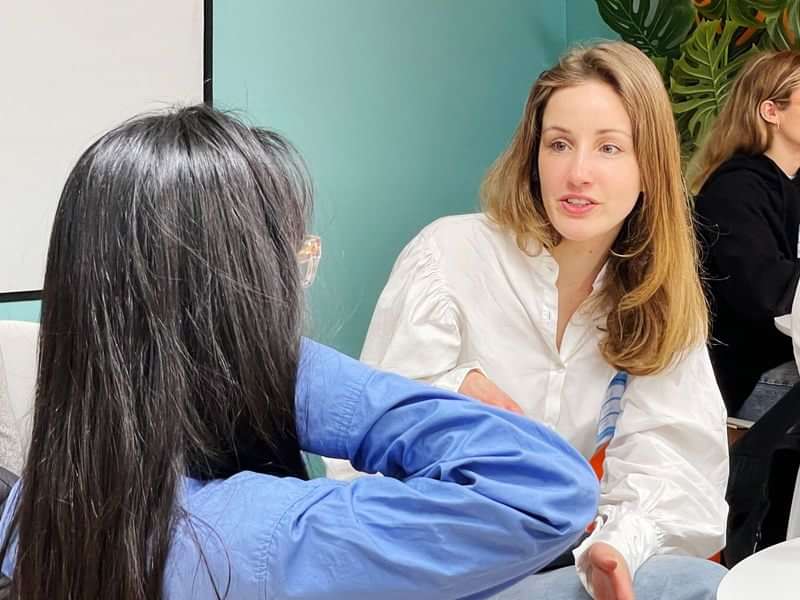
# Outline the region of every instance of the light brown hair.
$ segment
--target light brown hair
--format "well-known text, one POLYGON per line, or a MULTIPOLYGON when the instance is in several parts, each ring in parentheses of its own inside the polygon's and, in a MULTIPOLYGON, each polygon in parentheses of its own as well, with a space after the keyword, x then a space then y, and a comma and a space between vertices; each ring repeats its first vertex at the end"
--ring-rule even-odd
POLYGON ((608 260, 607 273, 596 302, 608 312, 600 351, 610 365, 635 375, 655 374, 667 368, 686 351, 705 341, 708 328, 708 312, 697 269, 697 252, 687 195, 682 177, 678 134, 666 90, 657 68, 642 52, 625 42, 610 42, 568 51, 554 67, 542 73, 532 87, 521 121, 510 145, 490 169, 482 185, 483 206, 490 219, 514 233, 519 247, 525 251, 533 241, 551 250, 561 239, 546 215, 539 188, 538 159, 543 113, 552 94, 557 90, 599 80, 611 86, 620 97, 632 122, 634 149, 641 173, 642 195, 622 227, 608 260))
POLYGON ((748 61, 738 75, 718 117, 689 166, 689 180, 692 193, 698 193, 710 175, 724 162, 737 153, 756 155, 765 153, 772 143, 773 129, 760 115, 760 105, 770 99, 780 110, 788 105, 792 93, 800 84, 800 52, 787 50, 776 52, 766 52, 758 54, 748 61))

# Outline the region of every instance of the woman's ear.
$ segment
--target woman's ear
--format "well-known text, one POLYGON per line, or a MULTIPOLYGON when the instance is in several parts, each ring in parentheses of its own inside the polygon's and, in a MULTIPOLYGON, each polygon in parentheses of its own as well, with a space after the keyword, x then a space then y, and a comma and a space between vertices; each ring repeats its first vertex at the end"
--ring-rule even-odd
POLYGON ((764 100, 759 106, 759 114, 762 119, 768 123, 775 125, 777 125, 779 121, 778 112, 778 108, 772 100, 764 100))

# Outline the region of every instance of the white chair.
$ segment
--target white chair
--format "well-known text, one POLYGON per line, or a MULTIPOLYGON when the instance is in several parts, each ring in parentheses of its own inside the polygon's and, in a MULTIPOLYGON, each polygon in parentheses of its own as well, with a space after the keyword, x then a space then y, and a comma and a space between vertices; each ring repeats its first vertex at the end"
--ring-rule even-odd
MULTIPOLYGON (((792 338, 795 361, 798 366, 798 370, 800 370, 800 285, 797 285, 792 307, 791 318, 791 325, 789 334, 792 338)), ((800 537, 800 471, 799 470, 796 478, 792 502, 787 529, 787 540, 800 537)))
POLYGON ((38 337, 39 325, 35 323, 12 321, 0 321, 0 368, 4 368, 4 373, 0 373, 0 385, 5 381, 12 416, 17 426, 22 447, 22 455, 26 456, 31 437, 33 414, 33 405, 37 367, 38 337))
POLYGON ((800 371, 800 286, 798 284, 793 301, 791 314, 780 317, 776 317, 776 327, 781 331, 792 338, 793 350, 795 362, 798 366, 798 371, 800 371), (779 324, 779 319, 784 319, 783 324, 779 324))
POLYGON ((793 496, 792 505, 790 511, 787 529, 787 540, 800 537, 800 471, 798 471, 793 496))

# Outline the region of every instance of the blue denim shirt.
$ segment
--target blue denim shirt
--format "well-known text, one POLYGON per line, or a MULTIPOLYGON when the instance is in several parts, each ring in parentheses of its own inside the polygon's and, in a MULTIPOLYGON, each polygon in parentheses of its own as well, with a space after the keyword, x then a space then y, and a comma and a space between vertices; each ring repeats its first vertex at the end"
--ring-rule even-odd
MULTIPOLYGON (((586 461, 554 432, 521 416, 487 407, 464 397, 375 370, 323 346, 304 341, 296 394, 297 426, 301 446, 309 452, 351 460, 358 470, 383 473, 386 477, 366 477, 350 482, 317 479, 309 481, 243 472, 227 479, 204 482, 186 478, 178 499, 188 514, 175 531, 164 582, 168 599, 210 599, 226 595, 232 599, 376 599, 484 598, 546 564, 569 547, 596 513, 597 481, 586 461)), ((14 494, 0 522, 0 531, 6 531, 14 494)), ((3 563, 3 573, 13 572, 13 552, 3 563)))

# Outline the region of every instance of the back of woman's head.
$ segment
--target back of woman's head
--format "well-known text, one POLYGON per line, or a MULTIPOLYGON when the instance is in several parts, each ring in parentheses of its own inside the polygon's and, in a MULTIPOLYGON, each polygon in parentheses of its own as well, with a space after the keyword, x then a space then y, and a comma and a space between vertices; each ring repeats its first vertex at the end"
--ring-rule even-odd
POLYGON ((800 52, 791 50, 759 53, 748 61, 737 76, 719 115, 692 160, 689 169, 690 188, 693 193, 698 193, 709 176, 724 162, 737 153, 756 155, 765 153, 772 143, 773 129, 761 116, 760 109, 763 102, 772 101, 781 110, 788 105, 792 92, 800 86, 800 52))
POLYGON ((303 237, 311 196, 302 164, 286 142, 273 133, 248 127, 203 105, 133 120, 104 135, 81 156, 64 186, 52 231, 43 293, 39 371, 32 440, 14 523, 20 541, 13 581, 22 598, 159 598, 171 531, 182 514, 176 500, 183 474, 203 478, 225 477, 242 470, 305 476, 296 436, 293 405, 302 311, 301 284, 295 256, 303 237))
POLYGON ((551 249, 562 240, 546 214, 541 194, 537 160, 540 149, 543 114, 556 91, 590 82, 604 82, 617 93, 631 121, 633 145, 641 177, 642 194, 614 243, 600 299, 609 312, 600 351, 611 365, 634 374, 653 374, 665 369, 690 348, 706 339, 707 311, 696 267, 696 252, 686 191, 681 170, 679 138, 667 92, 656 66, 640 50, 624 42, 608 42, 568 50, 554 67, 542 73, 531 88, 524 112, 512 142, 487 173, 481 190, 485 211, 496 222, 515 234, 519 248, 526 249, 531 241, 551 249))

